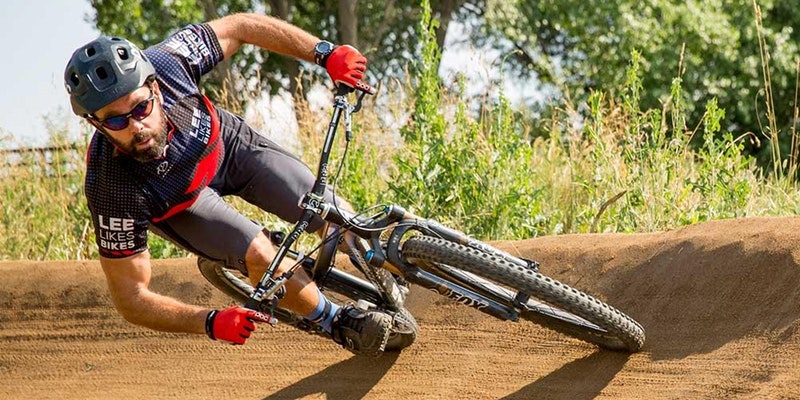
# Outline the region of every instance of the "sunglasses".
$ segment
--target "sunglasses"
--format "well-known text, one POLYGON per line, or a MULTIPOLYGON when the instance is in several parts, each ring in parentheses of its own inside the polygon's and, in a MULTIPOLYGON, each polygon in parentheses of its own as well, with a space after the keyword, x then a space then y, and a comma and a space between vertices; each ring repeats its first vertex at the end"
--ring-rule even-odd
POLYGON ((133 118, 138 121, 141 121, 146 118, 152 113, 155 96, 151 87, 151 93, 149 97, 135 106, 130 112, 126 114, 109 117, 101 121, 91 116, 89 117, 107 129, 116 131, 124 129, 128 127, 130 118, 133 118))

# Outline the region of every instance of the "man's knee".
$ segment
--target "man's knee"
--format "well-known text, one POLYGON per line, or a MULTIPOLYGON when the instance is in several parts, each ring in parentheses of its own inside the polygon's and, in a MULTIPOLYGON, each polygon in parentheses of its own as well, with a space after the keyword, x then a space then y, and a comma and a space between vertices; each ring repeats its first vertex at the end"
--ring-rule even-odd
POLYGON ((253 239, 248 247, 245 258, 246 267, 251 277, 260 277, 265 272, 267 267, 272 261, 276 254, 276 250, 273 244, 269 239, 267 235, 262 231, 253 239))

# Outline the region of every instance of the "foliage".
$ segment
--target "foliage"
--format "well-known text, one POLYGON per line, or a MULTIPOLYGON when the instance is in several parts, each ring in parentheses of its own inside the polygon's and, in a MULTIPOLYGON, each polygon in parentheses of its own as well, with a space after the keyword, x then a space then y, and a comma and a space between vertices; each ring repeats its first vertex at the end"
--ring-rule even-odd
POLYGON ((529 209, 518 204, 535 204, 534 196, 537 192, 533 186, 526 165, 532 153, 525 134, 515 122, 515 115, 506 99, 501 97, 492 114, 479 121, 472 120, 464 102, 454 103, 455 98, 446 99, 437 76, 439 52, 433 32, 437 26, 429 13, 423 12, 420 28, 423 44, 421 61, 413 66, 420 77, 415 92, 413 119, 402 131, 404 150, 396 156, 397 172, 389 185, 398 201, 417 213, 453 224, 479 237, 507 237, 516 235, 527 236, 533 234, 535 222, 529 209), (453 115, 447 115, 453 109, 453 115))
MULTIPOLYGON (((721 123, 724 130, 760 133, 766 131, 766 101, 774 101, 776 119, 786 147, 794 121, 793 115, 795 79, 800 51, 799 17, 785 1, 759 0, 760 14, 754 11, 755 1, 736 0, 684 1, 661 0, 641 1, 623 0, 609 1, 593 0, 535 1, 520 0, 512 2, 491 1, 484 12, 487 24, 483 40, 494 38, 493 45, 510 53, 508 67, 523 79, 535 76, 550 88, 544 90, 563 93, 578 102, 585 101, 593 91, 613 92, 623 81, 629 54, 636 49, 641 55, 642 80, 641 105, 647 108, 657 108, 670 97, 669 82, 676 76, 681 76, 687 117, 696 121, 705 113, 704 105, 714 97, 726 114, 721 123), (765 86, 760 47, 763 38, 772 81, 765 86), (771 87, 773 98, 765 98, 766 87, 771 87), (762 19, 763 27, 759 30, 754 22, 762 19)), ((757 151, 758 140, 743 142, 750 151, 757 151)))
MULTIPOLYGON (((93 234, 85 198, 82 194, 83 172, 79 167, 83 160, 83 145, 72 145, 54 139, 51 144, 58 147, 64 147, 64 151, 36 151, 6 154, 0 160, 0 189, 3 199, 0 215, 0 260, 9 259, 82 259, 92 255, 93 234)), ((48 124, 54 138, 63 137, 63 132, 54 124, 48 124)))
MULTIPOLYGON (((548 106, 561 100, 579 103, 586 101, 593 90, 610 94, 622 85, 629 54, 635 50, 641 55, 642 81, 641 105, 646 108, 659 108, 671 95, 669 87, 674 76, 681 76, 686 117, 697 122, 705 111, 704 105, 714 97, 726 114, 720 125, 723 130, 755 133, 742 143, 748 153, 758 153, 760 164, 789 157, 794 129, 795 85, 800 47, 800 20, 789 2, 772 0, 727 0, 693 1, 651 0, 644 3, 630 0, 546 1, 434 0, 429 2, 434 17, 450 17, 467 26, 473 43, 483 50, 498 50, 503 56, 503 64, 516 84, 530 86, 533 77, 539 84, 529 106, 539 115, 548 116, 555 111, 548 106), (544 95, 555 100, 549 104, 536 103, 544 95), (768 64, 769 79, 766 83, 762 64, 768 64), (769 127, 768 118, 776 123, 769 127)), ((96 13, 92 20, 103 33, 122 35, 144 45, 152 45, 179 27, 235 12, 248 11, 278 15, 320 37, 342 42, 344 20, 354 17, 358 33, 353 40, 370 60, 370 82, 388 82, 390 78, 404 77, 407 65, 422 58, 423 45, 415 32, 422 11, 418 0, 357 1, 355 16, 342 15, 339 2, 214 0, 91 0, 96 13)), ((206 90, 219 91, 229 68, 232 75, 245 77, 234 85, 238 91, 257 80, 274 93, 281 87, 294 93, 298 73, 304 87, 325 72, 248 46, 234 57, 231 65, 204 82, 206 90)), ((447 25, 436 31, 438 45, 442 44, 447 25)))
MULTIPOLYGON (((333 174, 339 192, 360 210, 380 202, 392 202, 483 239, 520 239, 552 234, 592 232, 651 232, 714 219, 770 215, 796 215, 800 210, 800 194, 789 163, 774 162, 775 172, 766 176, 744 149, 751 134, 734 134, 725 123, 728 114, 714 95, 700 105, 686 95, 691 69, 677 71, 662 92, 667 93, 658 107, 649 107, 647 82, 654 81, 646 57, 632 49, 621 74, 622 83, 608 91, 591 90, 582 102, 556 102, 547 118, 539 121, 537 136, 504 96, 485 103, 476 114, 464 102, 464 83, 453 93, 443 88, 436 74, 440 54, 435 38, 436 22, 425 1, 418 27, 421 55, 411 69, 413 77, 404 82, 392 81, 389 90, 366 102, 353 123, 354 139, 347 145, 339 139, 330 165, 341 166, 341 174, 333 174), (698 119, 691 111, 703 109, 698 119)), ((84 259, 98 256, 82 189, 84 142, 60 152, 0 153, 0 190, 5 198, 0 211, 0 259, 84 259)), ((320 136, 330 115, 299 104, 300 139, 306 161, 313 165, 321 145, 320 136)), ((235 198, 232 205, 272 229, 288 226, 235 198)), ((156 259, 187 254, 152 234, 149 248, 156 259)), ((59 123, 47 124, 55 145, 64 145, 59 123)))
MULTIPOLYGON (((419 76, 412 120, 403 131, 404 151, 395 158, 398 172, 389 183, 399 200, 421 214, 443 219, 477 236, 493 238, 524 237, 563 232, 646 231, 712 219, 746 216, 760 200, 754 193, 764 189, 755 182, 764 182, 754 162, 743 150, 743 137, 736 137, 720 128, 724 115, 715 98, 709 101, 701 121, 703 129, 699 149, 693 150, 689 145, 694 133, 686 129, 689 115, 681 77, 674 77, 664 109, 643 109, 643 82, 647 80, 640 53, 632 52, 625 72, 626 82, 617 92, 619 97, 593 91, 580 112, 566 102, 562 103, 566 110, 555 109, 547 136, 531 139, 529 130, 502 96, 477 121, 470 118, 459 95, 444 95, 432 68, 438 54, 429 31, 431 25, 423 18, 422 24, 423 55, 415 71, 419 76), (583 123, 575 124, 577 115, 587 115, 583 123), (668 122, 662 117, 668 110, 671 114, 668 122)), ((781 185, 793 186, 778 176, 781 185)))
MULTIPOLYGON (((345 42, 340 24, 345 18, 354 18, 359 32, 370 32, 352 39, 370 61, 369 80, 377 82, 404 75, 407 61, 414 58, 418 44, 414 26, 419 18, 418 0, 397 0, 389 2, 373 0, 358 0, 355 16, 340 15, 338 2, 298 1, 195 0, 90 0, 96 14, 90 19, 103 34, 123 36, 144 47, 158 43, 171 33, 190 23, 198 23, 237 12, 256 12, 284 19, 319 37, 339 43, 345 42)), ((245 47, 234 56, 228 72, 233 76, 243 76, 243 82, 252 83, 255 79, 274 93, 280 88, 293 90, 296 76, 288 65, 295 62, 281 56, 275 57, 263 50, 252 47, 245 47)), ((309 82, 326 73, 320 69, 300 65, 298 71, 305 69, 306 74, 300 76, 304 87, 310 87, 309 82)), ((227 75, 222 74, 204 82, 206 89, 212 92, 220 90, 227 75)), ((434 0, 434 8, 439 7, 443 1, 434 0)))

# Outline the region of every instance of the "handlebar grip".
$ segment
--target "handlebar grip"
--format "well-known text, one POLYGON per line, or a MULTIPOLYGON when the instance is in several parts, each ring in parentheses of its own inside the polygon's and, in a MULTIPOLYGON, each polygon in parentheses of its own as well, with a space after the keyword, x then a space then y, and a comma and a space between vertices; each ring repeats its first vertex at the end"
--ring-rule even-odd
POLYGON ((373 95, 376 93, 376 89, 373 86, 369 85, 362 81, 358 81, 356 84, 356 88, 361 91, 371 95, 373 95))
POLYGON ((337 91, 337 95, 346 95, 356 90, 356 89, 367 94, 373 95, 376 94, 376 90, 373 86, 369 85, 362 81, 358 81, 355 88, 352 87, 342 82, 338 81, 336 83, 337 91))

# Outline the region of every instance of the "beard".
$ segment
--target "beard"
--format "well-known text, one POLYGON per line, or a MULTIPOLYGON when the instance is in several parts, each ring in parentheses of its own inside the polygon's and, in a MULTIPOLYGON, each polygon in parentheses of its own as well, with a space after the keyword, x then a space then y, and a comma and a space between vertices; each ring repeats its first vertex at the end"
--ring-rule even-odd
POLYGON ((105 135, 120 150, 137 161, 142 163, 151 161, 160 158, 164 155, 167 146, 168 126, 166 114, 160 107, 160 116, 158 126, 154 129, 145 129, 135 134, 130 142, 126 144, 118 141, 109 135, 105 135), (139 144, 146 142, 152 138, 154 143, 149 147, 141 150, 136 147, 139 144))

